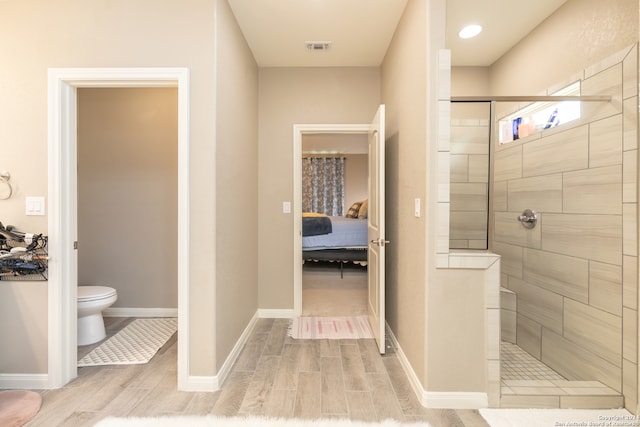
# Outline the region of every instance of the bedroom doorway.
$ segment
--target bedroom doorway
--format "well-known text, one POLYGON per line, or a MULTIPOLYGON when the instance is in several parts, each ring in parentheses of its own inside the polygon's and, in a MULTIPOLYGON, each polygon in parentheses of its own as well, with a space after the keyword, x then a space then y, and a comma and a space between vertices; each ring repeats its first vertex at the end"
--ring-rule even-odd
MULTIPOLYGON (((366 262, 366 312, 380 351, 384 354, 385 320, 385 244, 389 242, 385 241, 384 176, 384 149, 385 135, 384 131, 385 113, 384 104, 377 111, 372 122, 368 124, 340 124, 294 125, 293 169, 294 175, 293 212, 295 216, 293 233, 294 241, 294 316, 303 316, 303 260, 327 260, 337 262, 343 269, 345 262, 366 262), (331 139, 332 135, 351 136, 356 140, 360 137, 367 139, 367 191, 365 199, 352 202, 345 199, 345 211, 338 215, 339 223, 331 223, 332 228, 343 230, 342 221, 348 220, 349 208, 354 203, 361 203, 357 207, 359 217, 365 212, 366 233, 363 240, 341 242, 333 246, 322 244, 305 244, 303 256, 303 205, 302 164, 304 139, 331 139)), ((336 285, 334 278, 333 287, 340 291, 340 285, 336 285)), ((329 298, 331 305, 337 304, 329 298)), ((344 269, 338 276, 342 273, 344 281, 344 269)))
POLYGON ((366 133, 315 133, 302 135, 302 242, 303 254, 302 277, 302 316, 326 317, 343 316, 365 316, 367 312, 367 262, 366 257, 367 235, 366 206, 362 206, 368 197, 368 142, 366 133), (344 246, 346 249, 324 249, 344 246), (318 217, 319 214, 329 217, 318 217), (316 224, 324 226, 312 227, 316 224))

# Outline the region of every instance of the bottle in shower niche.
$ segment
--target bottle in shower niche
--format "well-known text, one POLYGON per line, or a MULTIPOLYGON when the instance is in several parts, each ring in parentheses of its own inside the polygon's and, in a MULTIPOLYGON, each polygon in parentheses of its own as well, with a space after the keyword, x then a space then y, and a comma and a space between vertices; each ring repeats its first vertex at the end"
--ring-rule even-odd
POLYGON ((544 129, 548 129, 554 126, 557 126, 559 121, 557 117, 558 113, 558 109, 556 108, 551 114, 544 128, 544 129))
POLYGON ((522 118, 520 117, 513 119, 512 124, 513 141, 519 139, 519 134, 518 129, 520 125, 522 122, 522 118))

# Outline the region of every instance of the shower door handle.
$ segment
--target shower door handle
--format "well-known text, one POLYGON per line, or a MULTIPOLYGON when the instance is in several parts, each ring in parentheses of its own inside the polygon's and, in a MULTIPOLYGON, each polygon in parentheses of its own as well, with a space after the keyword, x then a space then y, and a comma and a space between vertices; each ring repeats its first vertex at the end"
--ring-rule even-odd
POLYGON ((536 212, 530 209, 525 209, 517 218, 525 228, 530 229, 534 228, 537 222, 537 216, 536 212))

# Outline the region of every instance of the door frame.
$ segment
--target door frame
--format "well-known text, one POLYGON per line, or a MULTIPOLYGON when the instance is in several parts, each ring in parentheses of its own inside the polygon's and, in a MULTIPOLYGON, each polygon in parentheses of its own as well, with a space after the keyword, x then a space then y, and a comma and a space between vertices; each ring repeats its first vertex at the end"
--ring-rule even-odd
POLYGON ((178 341, 178 390, 186 390, 188 385, 189 335, 188 307, 189 303, 189 118, 189 97, 190 85, 188 68, 49 68, 48 73, 48 252, 48 388, 61 388, 77 376, 77 269, 77 254, 74 248, 77 235, 77 88, 113 88, 178 87, 178 260, 178 327, 180 334, 178 341))
POLYGON ((372 124, 368 123, 366 124, 294 124, 293 129, 293 210, 294 266, 293 272, 294 276, 294 316, 300 316, 302 313, 302 223, 301 219, 302 205, 302 139, 304 134, 368 134, 372 124))

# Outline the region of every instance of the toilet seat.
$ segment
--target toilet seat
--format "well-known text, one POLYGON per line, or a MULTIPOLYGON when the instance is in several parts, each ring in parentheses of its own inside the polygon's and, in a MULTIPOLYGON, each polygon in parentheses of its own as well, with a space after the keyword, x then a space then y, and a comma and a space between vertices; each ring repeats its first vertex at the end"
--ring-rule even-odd
POLYGON ((78 302, 87 302, 99 300, 109 298, 116 295, 117 293, 115 289, 110 287, 102 286, 78 286, 78 296, 77 298, 78 302))

